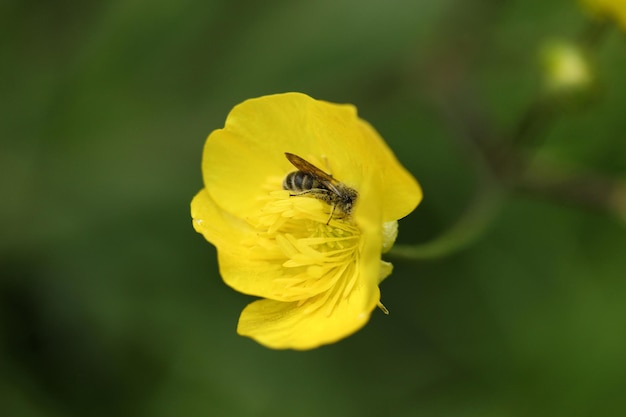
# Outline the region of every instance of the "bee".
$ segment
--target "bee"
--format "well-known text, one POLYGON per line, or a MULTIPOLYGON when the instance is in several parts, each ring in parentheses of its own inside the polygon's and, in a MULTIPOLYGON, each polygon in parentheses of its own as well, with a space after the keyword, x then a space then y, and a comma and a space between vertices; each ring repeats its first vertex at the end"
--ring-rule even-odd
POLYGON ((330 215, 327 224, 329 224, 336 209, 346 216, 350 215, 358 195, 357 191, 338 181, 329 174, 318 168, 309 162, 294 154, 285 152, 285 155, 291 164, 299 170, 291 172, 283 179, 283 189, 287 190, 292 192, 291 196, 295 196, 308 195, 314 198, 324 201, 332 207, 330 215))

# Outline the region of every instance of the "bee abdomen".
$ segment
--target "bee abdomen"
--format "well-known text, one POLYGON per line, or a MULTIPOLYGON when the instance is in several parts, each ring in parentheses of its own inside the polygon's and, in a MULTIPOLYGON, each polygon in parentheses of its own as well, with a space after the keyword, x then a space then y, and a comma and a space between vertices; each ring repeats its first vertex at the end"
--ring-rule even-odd
POLYGON ((298 192, 307 191, 318 188, 323 188, 319 182, 315 178, 308 174, 304 172, 300 171, 295 171, 290 173, 284 178, 283 183, 283 189, 298 192))

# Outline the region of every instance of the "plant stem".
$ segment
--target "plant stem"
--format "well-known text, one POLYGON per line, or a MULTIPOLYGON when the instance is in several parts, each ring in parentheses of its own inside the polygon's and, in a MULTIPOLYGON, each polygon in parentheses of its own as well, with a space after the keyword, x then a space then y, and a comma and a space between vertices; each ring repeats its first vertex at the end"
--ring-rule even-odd
POLYGON ((503 199, 503 193, 493 185, 477 195, 475 199, 456 223, 449 229, 430 242, 411 245, 395 245, 388 254, 391 258, 410 260, 420 260, 440 258, 459 251, 475 241, 487 228, 500 207, 503 199))

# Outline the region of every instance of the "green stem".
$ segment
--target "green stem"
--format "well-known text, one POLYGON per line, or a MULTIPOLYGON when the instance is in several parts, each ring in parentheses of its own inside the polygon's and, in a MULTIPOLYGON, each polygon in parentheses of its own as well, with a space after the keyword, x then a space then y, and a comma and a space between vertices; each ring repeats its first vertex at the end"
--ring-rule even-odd
POLYGON ((458 221, 449 229, 430 242, 412 245, 395 245, 387 255, 392 258, 410 260, 423 260, 440 258, 459 251, 475 241, 487 228, 497 213, 503 199, 503 194, 496 186, 491 186, 483 192, 479 193, 458 221))
MULTIPOLYGON (((488 179, 484 190, 476 195, 475 199, 452 227, 430 242, 412 245, 395 245, 388 254, 391 258, 410 260, 424 260, 444 257, 463 249, 478 239, 487 228, 497 213, 506 194, 502 188, 523 190, 557 196, 563 199, 592 207, 600 207, 626 218, 626 184, 619 182, 610 182, 572 176, 549 182, 544 176, 533 176, 532 168, 528 166, 529 158, 519 154, 520 150, 537 148, 558 116, 565 110, 558 102, 551 98, 539 96, 526 110, 521 116, 519 122, 513 127, 504 144, 496 147, 486 146, 483 140, 476 141, 475 155, 482 164, 482 168, 488 167, 483 174, 488 179)), ((608 26, 606 22, 599 23, 593 22, 581 33, 578 43, 588 51, 595 51, 606 37, 608 26)))
POLYGON ((514 186, 516 191, 530 193, 537 196, 541 196, 562 203, 606 213, 616 217, 622 221, 626 219, 626 179, 607 177, 590 172, 564 171, 552 166, 535 162, 526 173, 518 178, 514 186))
POLYGON ((581 47, 590 52, 591 52, 600 47, 602 43, 611 31, 615 24, 607 19, 599 20, 591 19, 578 36, 578 42, 581 47))

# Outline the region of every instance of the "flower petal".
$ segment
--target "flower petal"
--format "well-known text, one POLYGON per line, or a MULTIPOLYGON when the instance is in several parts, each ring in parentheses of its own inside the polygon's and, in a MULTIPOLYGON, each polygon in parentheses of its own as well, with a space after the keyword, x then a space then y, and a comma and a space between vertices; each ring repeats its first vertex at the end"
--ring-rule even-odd
MULTIPOLYGON (((262 205, 255 197, 260 195, 269 177, 276 177, 275 189, 281 189, 284 176, 295 169, 285 157, 284 152, 291 152, 306 158, 330 155, 337 146, 337 142, 354 132, 357 119, 354 107, 349 105, 338 105, 315 100, 308 96, 298 93, 287 93, 248 100, 236 106, 229 115, 224 128, 211 133, 206 142, 203 159, 203 171, 205 185, 212 197, 221 207, 238 216, 245 217, 258 211, 262 205)), ((341 167, 333 164, 332 169, 341 167)))
POLYGON ((378 287, 370 288, 360 285, 353 289, 349 298, 340 301, 329 316, 325 308, 321 308, 311 312, 307 311, 308 303, 300 305, 296 302, 287 303, 270 300, 258 300, 248 305, 243 311, 240 317, 237 331, 240 335, 247 336, 268 347, 276 349, 291 349, 304 350, 335 342, 357 331, 366 324, 380 297, 378 287))
POLYGON ((383 187, 378 195, 384 205, 383 217, 385 221, 395 220, 404 216, 414 209, 421 199, 421 190, 415 180, 400 164, 377 132, 368 123, 358 118, 355 106, 319 101, 300 93, 285 93, 248 100, 236 106, 229 115, 224 128, 216 130, 209 135, 204 149, 203 168, 205 186, 213 199, 224 209, 233 214, 244 218, 258 212, 262 204, 256 197, 261 194, 269 178, 275 178, 274 189, 281 189, 284 176, 295 169, 284 156, 284 152, 296 153, 350 186, 358 189, 365 175, 374 169, 382 181, 383 187))
POLYGON ((382 220, 386 222, 399 219, 409 214, 420 202, 422 198, 422 192, 421 188, 415 179, 399 162, 391 150, 382 139, 375 129, 365 121, 361 121, 360 126, 364 139, 360 153, 361 157, 367 161, 363 169, 372 171, 372 167, 376 167, 377 175, 381 178, 382 185, 378 198, 382 201, 383 207, 382 220))
POLYGON ((244 254, 223 250, 219 247, 218 252, 218 257, 220 273, 225 283, 237 291, 250 295, 282 301, 293 301, 293 297, 290 292, 286 290, 286 283, 293 279, 289 270, 283 267, 281 262, 272 262, 263 258, 255 258, 255 254, 249 251, 244 254))
POLYGON ((192 199, 191 206, 191 214, 194 228, 197 232, 202 234, 206 239, 217 247, 229 251, 240 251, 241 246, 240 242, 255 232, 248 224, 237 218, 221 210, 205 189, 203 189, 192 199))
POLYGON ((220 273, 225 283, 234 289, 245 294, 282 300, 284 291, 284 279, 290 278, 289 271, 282 267, 284 260, 281 256, 273 261, 267 253, 260 254, 252 247, 243 243, 257 239, 257 232, 246 223, 220 209, 206 191, 202 190, 192 199, 191 208, 194 229, 217 247, 220 273))

